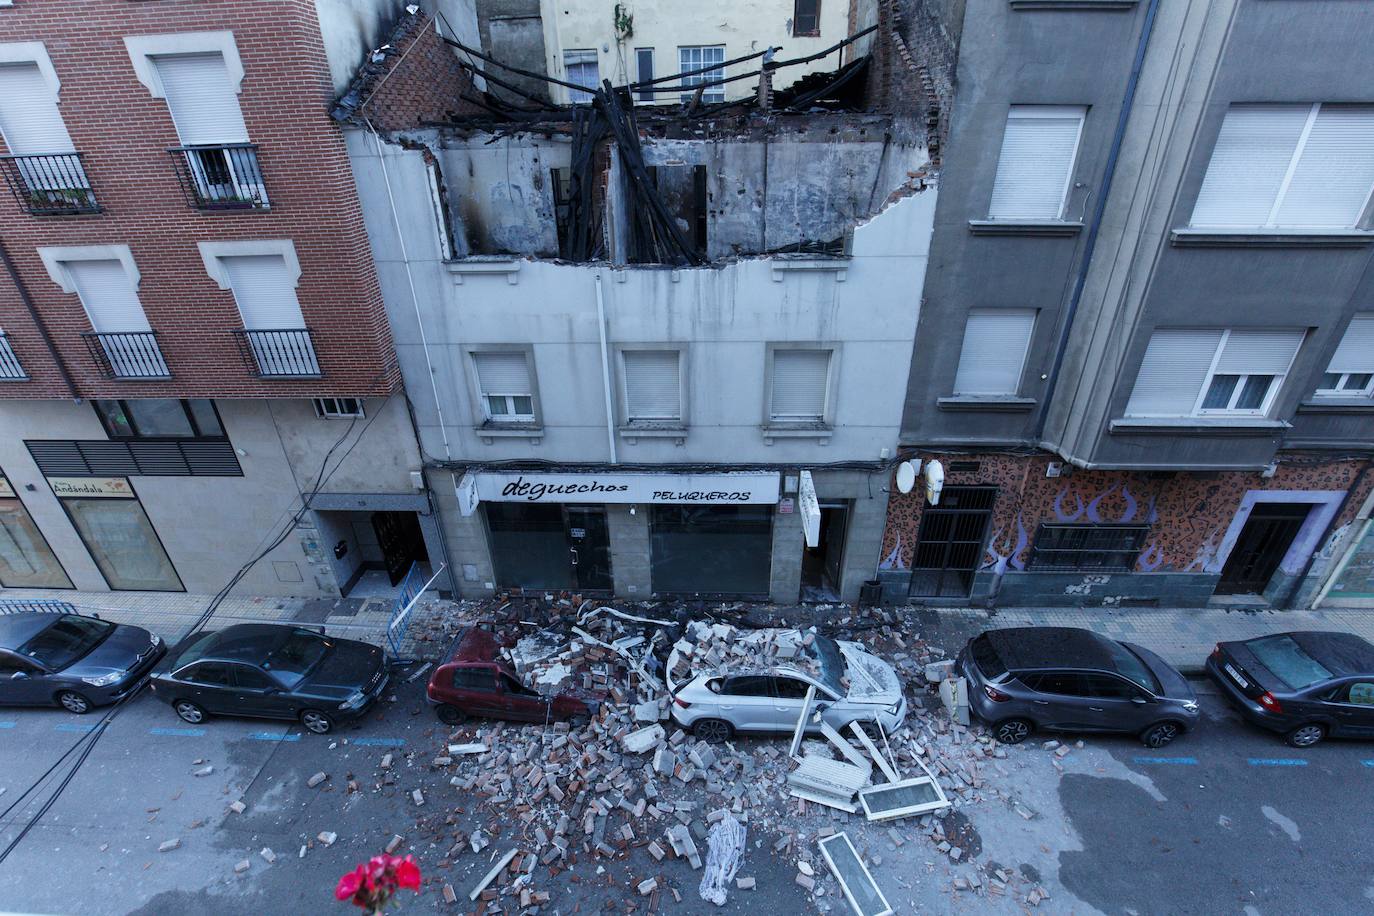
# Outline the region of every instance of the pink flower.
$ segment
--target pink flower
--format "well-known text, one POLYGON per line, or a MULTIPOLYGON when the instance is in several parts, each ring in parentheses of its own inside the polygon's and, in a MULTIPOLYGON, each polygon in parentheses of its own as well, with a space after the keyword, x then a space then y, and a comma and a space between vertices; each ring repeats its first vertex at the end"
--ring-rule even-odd
POLYGON ((359 868, 342 876, 339 881, 335 891, 336 899, 342 901, 351 899, 357 894, 363 883, 363 870, 361 866, 359 868))
POLYGON ((412 856, 408 856, 396 864, 394 872, 395 879, 399 887, 419 892, 421 883, 421 873, 419 867, 414 861, 412 856))

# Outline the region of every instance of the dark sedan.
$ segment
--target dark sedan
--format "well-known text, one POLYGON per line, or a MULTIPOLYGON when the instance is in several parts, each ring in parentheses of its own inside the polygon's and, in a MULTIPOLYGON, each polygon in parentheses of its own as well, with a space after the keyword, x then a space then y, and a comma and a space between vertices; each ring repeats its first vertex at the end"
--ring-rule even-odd
POLYGON ((113 704, 131 693, 166 651, 161 638, 142 628, 118 624, 82 615, 46 612, 0 613, 0 705, 29 706, 59 706, 80 715, 98 706, 113 704))
POLYGON ((1205 665, 1211 678, 1247 721, 1283 735, 1289 745, 1306 749, 1329 737, 1374 738, 1374 645, 1350 633, 1299 631, 1269 635, 1244 641, 1219 643, 1205 665))
POLYGON ((370 644, 328 637, 323 632, 292 625, 240 624, 215 632, 196 634, 174 650, 154 674, 151 687, 156 695, 171 705, 183 720, 198 725, 210 715, 231 715, 300 721, 308 730, 321 735, 330 732, 337 723, 359 718, 380 695, 389 681, 383 650, 370 644))

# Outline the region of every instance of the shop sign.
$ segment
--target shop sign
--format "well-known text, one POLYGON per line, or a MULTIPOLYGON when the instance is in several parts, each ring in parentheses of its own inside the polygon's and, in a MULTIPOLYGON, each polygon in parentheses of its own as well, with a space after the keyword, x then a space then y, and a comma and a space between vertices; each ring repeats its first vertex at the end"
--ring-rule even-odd
POLYGON ((742 472, 711 474, 649 474, 605 473, 475 473, 477 497, 484 502, 652 504, 775 504, 779 496, 779 477, 777 472, 742 472))
POLYGON ((455 490, 461 515, 465 517, 471 516, 476 511, 479 501, 476 474, 466 473, 455 482, 455 490))
POLYGON ((803 524, 805 542, 808 547, 817 547, 819 543, 819 532, 821 516, 819 501, 816 493, 812 476, 809 470, 803 470, 800 474, 798 501, 803 524))
POLYGON ((11 498, 15 496, 15 492, 6 477, 0 476, 0 498, 11 498))
POLYGON ((127 478, 61 477, 50 477, 46 479, 55 494, 60 497, 103 498, 134 498, 134 494, 127 478))

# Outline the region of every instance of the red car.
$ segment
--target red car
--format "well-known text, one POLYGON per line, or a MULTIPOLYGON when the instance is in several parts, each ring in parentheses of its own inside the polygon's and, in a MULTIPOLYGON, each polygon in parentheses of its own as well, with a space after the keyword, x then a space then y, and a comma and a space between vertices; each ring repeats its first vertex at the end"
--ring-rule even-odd
POLYGON ((589 718, 595 707, 594 698, 565 692, 554 696, 544 696, 524 686, 512 668, 497 657, 498 644, 490 633, 476 628, 468 628, 459 633, 447 660, 434 671, 428 683, 427 698, 441 721, 450 725, 462 723, 468 716, 540 723, 589 718))

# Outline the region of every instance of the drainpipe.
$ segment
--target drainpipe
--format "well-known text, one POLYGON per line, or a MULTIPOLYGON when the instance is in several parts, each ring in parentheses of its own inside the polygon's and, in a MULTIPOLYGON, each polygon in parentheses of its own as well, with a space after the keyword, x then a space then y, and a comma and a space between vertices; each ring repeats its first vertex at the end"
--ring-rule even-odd
POLYGON ((595 273, 595 284, 598 326, 605 406, 608 443, 611 464, 617 464, 616 436, 607 338, 602 279, 601 271, 595 273))
POLYGON ((1093 216, 1086 238, 1083 254, 1071 297, 1064 316, 1052 366, 1034 436, 1037 443, 1042 440, 1061 372, 1071 330, 1089 271, 1128 121, 1132 110, 1140 73, 1160 0, 1150 0, 1129 77, 1121 110, 1113 137, 1102 179, 1096 194, 1093 216))
MULTIPOLYGON (((1289 589, 1280 607, 1290 607, 1316 560, 1321 545, 1326 543, 1331 536, 1341 515, 1369 472, 1374 466, 1374 460, 1367 460, 1349 487, 1318 542, 1317 549, 1310 552, 1302 570, 1289 589)), ((1317 600, 1325 596, 1334 580, 1334 575, 1323 588, 1313 603, 1314 608, 1317 600)), ((1348 552, 1341 565, 1342 570, 1350 555, 1348 552)), ((1368 520, 1361 530, 1361 536, 1368 527, 1368 520)))
POLYGON ((55 363, 72 399, 79 401, 81 397, 65 362, 55 345, 50 333, 39 312, 29 292, 2 241, 0 241, 0 257, 17 290, 20 297, 55 363))

